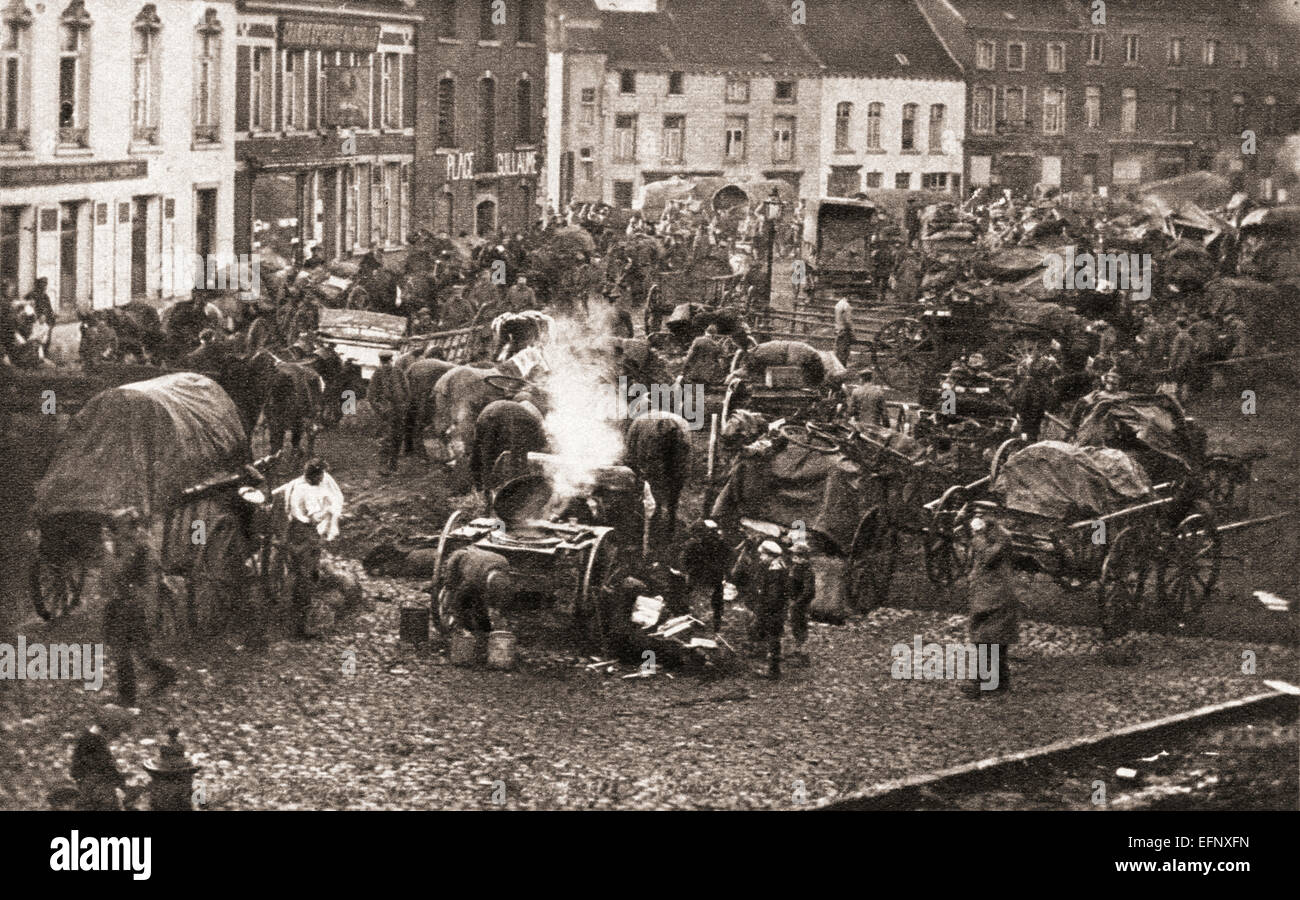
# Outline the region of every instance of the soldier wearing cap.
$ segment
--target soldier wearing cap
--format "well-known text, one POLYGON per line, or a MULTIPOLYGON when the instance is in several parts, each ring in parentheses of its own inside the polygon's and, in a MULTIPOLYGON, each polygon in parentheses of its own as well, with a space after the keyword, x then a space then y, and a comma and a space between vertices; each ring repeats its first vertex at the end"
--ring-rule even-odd
POLYGON ((385 475, 396 473, 398 457, 407 431, 407 412, 410 405, 410 390, 405 372, 393 365, 393 351, 385 350, 379 353, 380 367, 372 374, 367 393, 367 399, 377 418, 385 427, 382 449, 385 475))
POLYGON ((788 571, 791 632, 795 641, 795 649, 792 655, 792 665, 808 665, 808 655, 805 648, 808 631, 809 612, 816 596, 815 576, 811 564, 809 543, 797 539, 791 546, 791 560, 788 571))
POLYGON ((989 660, 997 651, 997 681, 990 679, 988 685, 978 680, 966 680, 961 683, 962 691, 971 699, 1007 691, 1010 683, 1008 652, 1019 636, 1019 607, 1014 580, 1014 564, 1011 534, 997 522, 977 517, 971 520, 971 563, 965 582, 967 594, 970 641, 978 647, 986 645, 989 660))
POLYGON ((869 425, 889 427, 889 420, 885 402, 887 391, 884 386, 874 381, 875 371, 871 368, 864 368, 858 373, 863 382, 849 391, 847 411, 850 422, 857 426, 869 425))
POLYGON ((691 590, 700 585, 710 593, 713 628, 715 633, 720 632, 723 618, 724 601, 723 584, 726 574, 726 563, 728 548, 715 521, 706 519, 694 523, 691 527, 688 539, 681 549, 680 566, 688 574, 691 590))
POLYGON ((176 671, 151 652, 149 621, 145 605, 145 593, 156 588, 161 570, 161 561, 158 553, 151 545, 139 511, 131 507, 115 512, 112 521, 111 561, 106 570, 105 586, 108 597, 104 614, 104 640, 115 656, 120 700, 126 706, 135 706, 137 694, 136 659, 155 676, 155 693, 176 682, 176 671))
POLYGON ((759 545, 756 561, 752 562, 743 556, 732 570, 730 581, 749 593, 749 604, 755 615, 755 637, 760 649, 767 656, 767 668, 757 671, 760 676, 775 680, 780 678, 781 641, 787 610, 789 585, 787 568, 782 559, 783 550, 775 540, 765 540, 759 545))

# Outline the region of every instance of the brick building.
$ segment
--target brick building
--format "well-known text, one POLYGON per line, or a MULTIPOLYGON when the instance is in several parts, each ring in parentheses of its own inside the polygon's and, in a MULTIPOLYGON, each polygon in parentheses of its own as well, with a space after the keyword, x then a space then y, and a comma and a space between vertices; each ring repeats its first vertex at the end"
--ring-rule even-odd
POLYGON ((572 199, 631 206, 638 191, 646 185, 670 177, 723 176, 738 180, 778 178, 788 181, 803 195, 818 190, 819 156, 820 64, 789 22, 789 8, 754 0, 722 0, 706 3, 672 0, 631 5, 565 1, 552 6, 549 88, 552 140, 559 144, 548 165, 548 197, 560 206, 572 199))
POLYGON ((543 0, 419 0, 424 17, 418 66, 421 86, 417 102, 416 179, 414 202, 416 223, 455 236, 464 233, 482 236, 497 230, 519 231, 540 216, 539 181, 543 169, 545 60, 545 8, 543 0))
POLYGON ((1278 151, 1288 134, 1300 129, 1300 67, 1294 49, 1299 32, 1284 0, 1191 3, 1166 0, 1110 0, 1095 23, 1091 4, 1043 3, 1032 0, 917 0, 918 5, 965 72, 967 81, 966 180, 972 188, 991 183, 1026 190, 1040 182, 1075 191, 1110 185, 1120 189, 1194 170, 1217 170, 1242 187, 1267 196, 1295 175, 1279 168, 1278 151), (1256 136, 1256 154, 1242 153, 1244 130, 1256 136))
POLYGON ((235 149, 235 247, 240 253, 259 248, 293 260, 318 244, 328 258, 346 258, 374 248, 401 249, 410 230, 412 168, 415 157, 416 37, 420 17, 413 0, 240 0, 234 85, 235 149))

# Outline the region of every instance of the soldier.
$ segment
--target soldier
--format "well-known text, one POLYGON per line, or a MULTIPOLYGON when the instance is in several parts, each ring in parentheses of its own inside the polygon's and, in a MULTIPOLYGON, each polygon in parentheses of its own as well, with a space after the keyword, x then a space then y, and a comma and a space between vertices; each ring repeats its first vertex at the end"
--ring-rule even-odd
POLYGON ((139 510, 132 507, 116 512, 112 521, 111 560, 107 575, 107 592, 109 597, 104 614, 104 642, 118 654, 117 667, 120 699, 124 706, 134 706, 137 698, 136 658, 155 675, 154 692, 161 691, 176 681, 176 671, 151 652, 149 626, 144 594, 156 588, 161 570, 160 554, 152 547, 139 510))
POLYGON ((850 365, 850 359, 854 338, 852 306, 847 296, 840 298, 834 307, 835 345, 834 354, 844 366, 850 365))
POLYGON ((446 562, 446 587, 449 593, 449 605, 458 626, 471 632, 485 633, 494 629, 493 609, 501 604, 508 595, 509 561, 501 554, 471 546, 454 552, 446 562))
POLYGON ((507 291, 507 307, 516 313, 537 308, 537 301, 536 292, 528 285, 526 276, 519 275, 515 284, 507 291))
POLYGON ((275 493, 282 495, 288 523, 286 546, 289 562, 291 610, 295 637, 308 638, 307 622, 315 585, 319 578, 319 565, 323 542, 335 540, 339 533, 338 523, 343 507, 343 496, 334 479, 327 473, 325 463, 320 458, 313 458, 305 464, 302 476, 276 489, 275 493))
POLYGON ((742 556, 732 571, 730 581, 750 595, 749 605, 755 614, 755 635, 759 650, 767 656, 767 669, 757 669, 758 676, 774 680, 780 679, 781 640, 786 617, 789 586, 787 569, 782 559, 782 547, 772 539, 760 543, 756 560, 742 556))
POLYGON ((978 699, 985 694, 1003 693, 1009 689, 1010 677, 1008 655, 1019 634, 1019 603, 1013 578, 1013 564, 1010 533, 998 523, 975 517, 971 522, 971 567, 966 578, 970 641, 978 648, 988 646, 987 658, 991 661, 995 652, 997 657, 997 678, 992 687, 985 689, 980 680, 966 679, 961 682, 962 691, 969 699, 978 699))
POLYGON ((870 368, 860 370, 859 375, 863 383, 853 388, 849 394, 847 409, 849 421, 857 427, 868 425, 889 427, 889 419, 885 401, 888 392, 884 386, 874 381, 874 370, 870 368))
POLYGON ((379 422, 383 423, 384 431, 382 450, 385 474, 396 473, 398 456, 407 434, 407 412, 410 406, 410 392, 406 374, 392 364, 393 352, 386 350, 379 354, 380 368, 373 373, 368 387, 367 398, 379 422))
POLYGON ((807 542, 799 540, 791 545, 791 563, 788 571, 791 632, 795 641, 795 649, 791 656, 791 664, 800 667, 809 665, 809 658, 805 648, 808 631, 809 612, 816 596, 816 582, 810 559, 810 548, 807 542))
POLYGON ((124 773, 119 770, 111 748, 111 742, 131 728, 133 711, 108 703, 96 711, 96 722, 78 736, 72 752, 69 774, 77 786, 76 809, 89 811, 120 810, 124 807, 117 791, 123 790, 128 806, 140 795, 141 789, 128 787, 124 773))
POLYGON ((724 606, 723 582, 726 575, 726 564, 728 549, 717 524, 711 520, 706 519, 697 522, 691 526, 689 538, 682 548, 680 564, 689 577, 692 590, 697 584, 710 592, 713 629, 715 634, 721 631, 724 606))

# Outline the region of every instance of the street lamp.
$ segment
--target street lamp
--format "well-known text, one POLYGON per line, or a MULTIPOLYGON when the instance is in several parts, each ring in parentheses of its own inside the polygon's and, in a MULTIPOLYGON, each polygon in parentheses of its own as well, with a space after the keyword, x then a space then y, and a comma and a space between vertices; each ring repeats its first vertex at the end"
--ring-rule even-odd
POLYGON ((771 304, 773 272, 773 254, 776 230, 776 223, 781 213, 782 205, 777 188, 773 187, 770 196, 764 203, 764 214, 766 225, 766 277, 765 306, 770 308, 771 304))

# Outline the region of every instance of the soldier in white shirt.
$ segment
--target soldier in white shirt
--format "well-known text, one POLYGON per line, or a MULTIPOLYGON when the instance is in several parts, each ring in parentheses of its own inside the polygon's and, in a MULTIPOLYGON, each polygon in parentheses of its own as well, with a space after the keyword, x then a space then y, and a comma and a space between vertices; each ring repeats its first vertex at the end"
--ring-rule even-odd
POLYGON ((847 368, 850 364, 850 356, 854 338, 852 308, 848 297, 841 297, 834 307, 834 322, 836 334, 835 343, 835 355, 847 368))
POLYGON ((336 482, 326 471, 325 462, 314 457, 305 464, 302 476, 276 489, 275 494, 282 494, 288 522, 286 549, 288 555, 291 609, 295 637, 308 637, 306 626, 315 585, 319 578, 319 565, 323 542, 332 541, 339 535, 338 521, 343 507, 343 496, 336 482))

